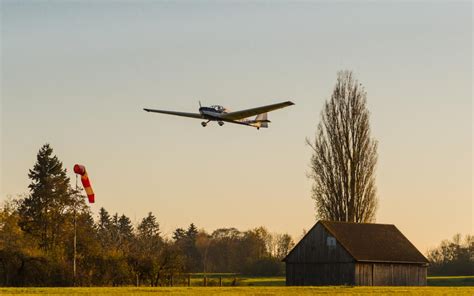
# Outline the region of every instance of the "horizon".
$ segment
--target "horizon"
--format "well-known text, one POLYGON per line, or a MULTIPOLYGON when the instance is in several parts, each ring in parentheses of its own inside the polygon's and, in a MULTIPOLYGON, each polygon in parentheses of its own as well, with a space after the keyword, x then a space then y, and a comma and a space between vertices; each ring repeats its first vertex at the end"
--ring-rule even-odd
POLYGON ((472 3, 275 3, 145 3, 77 2, 61 3, 1 1, 1 139, 0 202, 28 192, 28 170, 34 165, 38 149, 49 142, 74 183, 73 164, 80 163, 87 168, 97 198, 91 209, 96 219, 99 208, 128 216, 135 225, 150 211, 157 217, 162 233, 169 236, 177 227, 186 227, 191 223, 210 232, 218 228, 233 227, 243 231, 264 225, 271 233, 289 233, 297 243, 304 229, 309 230, 316 222, 310 182, 306 175, 309 170, 311 149, 305 145, 305 138, 313 139, 324 102, 332 94, 338 70, 351 69, 367 92, 372 137, 379 142, 376 175, 379 203, 375 223, 395 225, 422 253, 459 233, 464 235, 473 233, 472 170, 472 3), (235 111, 290 100, 296 105, 269 113, 270 128, 258 130, 243 126, 211 123, 204 129, 197 120, 143 112, 142 107, 196 113, 199 100, 203 106, 218 104, 235 111))

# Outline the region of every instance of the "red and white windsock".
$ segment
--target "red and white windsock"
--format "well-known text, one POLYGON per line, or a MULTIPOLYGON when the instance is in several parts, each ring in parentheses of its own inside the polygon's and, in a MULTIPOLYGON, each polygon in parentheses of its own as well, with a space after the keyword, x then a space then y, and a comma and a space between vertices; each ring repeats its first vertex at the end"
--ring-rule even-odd
POLYGON ((79 175, 81 175, 81 182, 85 190, 88 197, 89 203, 94 203, 95 199, 95 195, 92 189, 91 184, 86 171, 85 166, 77 164, 75 164, 74 167, 74 172, 79 175))

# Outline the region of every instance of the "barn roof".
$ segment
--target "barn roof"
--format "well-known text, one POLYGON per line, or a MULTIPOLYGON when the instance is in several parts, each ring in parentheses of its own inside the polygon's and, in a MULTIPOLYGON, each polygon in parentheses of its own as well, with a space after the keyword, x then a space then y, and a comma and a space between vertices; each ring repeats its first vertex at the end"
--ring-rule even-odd
POLYGON ((394 225, 388 224, 354 223, 340 222, 320 221, 323 225, 357 261, 374 261, 428 263, 428 261, 417 249, 394 225))
POLYGON ((394 225, 388 224, 356 223, 341 222, 323 221, 319 221, 316 225, 321 223, 324 227, 356 261, 377 262, 419 263, 428 263, 428 261, 417 249, 394 225))

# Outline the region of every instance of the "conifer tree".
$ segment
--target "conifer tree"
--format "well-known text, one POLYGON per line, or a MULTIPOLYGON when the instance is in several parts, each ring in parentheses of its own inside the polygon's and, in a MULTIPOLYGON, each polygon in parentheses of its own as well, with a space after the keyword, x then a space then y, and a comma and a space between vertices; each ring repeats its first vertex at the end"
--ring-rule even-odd
POLYGON ((19 224, 23 231, 31 235, 37 239, 41 248, 47 253, 58 246, 66 233, 65 227, 68 221, 68 213, 74 205, 74 193, 70 185, 70 181, 66 174, 66 170, 63 166, 61 161, 53 154, 53 150, 48 143, 42 146, 37 155, 37 160, 34 166, 29 172, 28 176, 31 180, 29 187, 30 192, 29 196, 22 200, 19 209, 20 219, 19 224))

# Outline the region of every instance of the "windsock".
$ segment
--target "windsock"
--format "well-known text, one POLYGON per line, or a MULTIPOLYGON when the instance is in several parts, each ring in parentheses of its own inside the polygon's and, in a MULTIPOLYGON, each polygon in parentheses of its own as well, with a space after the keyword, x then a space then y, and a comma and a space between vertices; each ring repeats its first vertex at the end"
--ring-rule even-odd
POLYGON ((94 203, 95 197, 94 193, 91 186, 85 167, 83 165, 75 164, 74 167, 74 172, 79 175, 81 175, 81 182, 85 190, 88 197, 89 203, 94 203))

